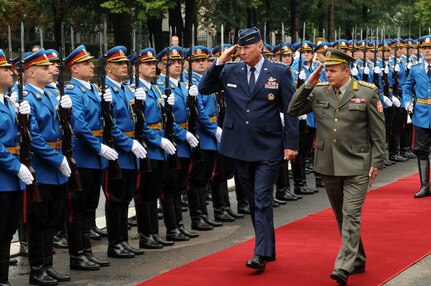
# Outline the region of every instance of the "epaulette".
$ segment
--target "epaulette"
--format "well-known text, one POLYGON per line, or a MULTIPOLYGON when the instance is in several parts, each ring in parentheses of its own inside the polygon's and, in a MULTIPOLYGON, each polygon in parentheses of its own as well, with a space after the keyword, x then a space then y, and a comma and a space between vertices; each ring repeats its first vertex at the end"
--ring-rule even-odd
POLYGON ((70 83, 66 85, 66 89, 71 90, 75 88, 75 85, 70 83))
POLYGON ((374 85, 374 84, 363 81, 358 81, 359 84, 366 87, 373 89, 377 87, 374 85))
POLYGON ((232 62, 229 62, 225 63, 229 65, 230 64, 235 64, 242 63, 242 61, 238 62, 233 61, 235 62, 230 61, 232 62))
POLYGON ((317 86, 328 86, 329 84, 329 82, 320 82, 315 85, 317 86))

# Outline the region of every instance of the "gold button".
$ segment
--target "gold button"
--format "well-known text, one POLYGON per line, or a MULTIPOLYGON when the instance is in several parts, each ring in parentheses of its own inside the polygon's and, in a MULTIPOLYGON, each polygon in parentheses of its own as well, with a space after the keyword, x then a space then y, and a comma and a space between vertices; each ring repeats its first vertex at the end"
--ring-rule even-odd
POLYGON ((336 139, 333 139, 333 143, 335 144, 336 143, 336 139))
POLYGON ((336 118, 333 120, 336 122, 338 122, 338 119, 336 118))

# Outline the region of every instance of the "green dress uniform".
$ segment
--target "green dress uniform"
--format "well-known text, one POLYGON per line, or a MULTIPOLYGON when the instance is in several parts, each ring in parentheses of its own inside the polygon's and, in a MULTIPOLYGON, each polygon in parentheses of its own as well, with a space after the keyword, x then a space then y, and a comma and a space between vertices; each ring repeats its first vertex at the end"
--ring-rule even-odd
POLYGON ((325 187, 332 207, 335 214, 342 237, 342 243, 335 264, 335 269, 342 269, 350 273, 364 268, 366 258, 360 235, 360 224, 361 210, 367 190, 369 181, 368 174, 371 166, 379 169, 383 167, 385 139, 385 128, 383 107, 378 95, 378 90, 374 85, 353 79, 349 79, 347 83, 339 89, 342 93, 337 92, 329 83, 319 83, 313 88, 307 88, 304 83, 296 92, 289 105, 288 114, 292 116, 297 116, 311 112, 314 112, 316 120, 316 148, 314 160, 315 170, 323 175, 325 187))

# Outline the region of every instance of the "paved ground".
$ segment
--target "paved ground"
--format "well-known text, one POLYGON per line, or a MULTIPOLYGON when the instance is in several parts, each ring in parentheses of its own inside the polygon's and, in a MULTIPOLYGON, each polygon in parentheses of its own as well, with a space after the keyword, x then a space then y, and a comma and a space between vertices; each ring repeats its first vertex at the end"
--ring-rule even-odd
MULTIPOLYGON (((98 271, 90 272, 72 271, 68 269, 68 255, 66 250, 57 250, 54 265, 59 272, 68 273, 72 276, 72 281, 63 285, 133 285, 176 267, 236 244, 253 237, 253 232, 250 217, 231 223, 225 223, 225 226, 209 232, 200 232, 200 237, 183 243, 176 243, 173 247, 165 248, 161 250, 147 250, 145 255, 131 259, 111 259, 111 266, 98 271)), ((275 226, 280 226, 308 215, 330 207, 325 193, 322 189, 318 194, 307 196, 296 202, 290 202, 284 206, 274 209, 275 226)), ((427 257, 405 271, 387 283, 388 286, 403 285, 431 285, 431 273, 429 269, 431 262, 431 257, 427 257)), ((377 180, 374 187, 378 187, 410 174, 417 172, 417 164, 415 159, 405 163, 399 163, 382 171, 377 180)), ((10 281, 12 285, 27 285, 29 268, 27 258, 19 258, 19 265, 11 267, 10 281)), ((93 250, 97 256, 106 258, 106 239, 93 243, 93 250)), ((136 227, 129 231, 130 242, 133 246, 138 246, 136 227)), ((97 222, 99 226, 104 226, 103 208, 99 209, 97 222)), ((186 212, 184 218, 187 227, 191 225, 189 217, 186 212)), ((161 220, 160 223, 160 233, 164 236, 165 229, 161 220)), ((130 214, 134 213, 131 208, 130 214)), ((231 196, 235 196, 232 191, 231 196)), ((103 200, 100 205, 103 206, 103 200)))

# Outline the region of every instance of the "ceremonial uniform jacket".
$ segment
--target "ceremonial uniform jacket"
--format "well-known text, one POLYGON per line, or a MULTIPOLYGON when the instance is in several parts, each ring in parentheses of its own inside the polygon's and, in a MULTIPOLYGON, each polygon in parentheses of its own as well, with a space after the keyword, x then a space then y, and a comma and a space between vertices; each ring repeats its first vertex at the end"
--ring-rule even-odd
POLYGON ((111 104, 112 106, 113 117, 115 122, 112 133, 114 138, 114 148, 119 154, 120 169, 139 169, 139 161, 131 150, 133 143, 135 124, 131 106, 131 102, 134 102, 134 95, 129 85, 121 83, 121 87, 117 86, 109 77, 106 77, 106 86, 111 89, 113 99, 111 104))
POLYGON ((292 86, 290 70, 284 65, 264 59, 263 64, 253 90, 250 94, 247 77, 247 67, 245 63, 241 62, 219 65, 213 64, 203 77, 198 90, 203 94, 210 94, 224 89, 226 105, 226 113, 223 126, 223 135, 220 145, 219 152, 226 156, 248 162, 272 160, 279 160, 283 158, 283 149, 298 150, 298 121, 296 117, 284 115, 285 127, 282 126, 279 113, 286 113, 289 102, 294 91, 292 86))
POLYGON ((0 179, 0 192, 9 191, 24 190, 25 185, 17 176, 21 166, 19 156, 15 150, 11 152, 6 149, 12 147, 12 149, 17 147, 19 143, 18 130, 18 125, 17 116, 14 103, 5 96, 3 101, 7 101, 7 106, 0 102, 0 179))
POLYGON ((58 111, 58 107, 57 92, 51 88, 45 88, 44 93, 42 93, 33 86, 27 83, 25 87, 25 98, 29 103, 31 107, 31 114, 29 118, 30 124, 30 130, 32 138, 31 144, 31 148, 34 154, 32 161, 32 165, 35 170, 38 182, 43 184, 58 185, 66 183, 68 179, 62 174, 58 168, 64 159, 61 148, 62 133, 58 111))
POLYGON ((320 83, 312 89, 306 89, 305 84, 297 90, 289 106, 289 115, 296 116, 314 111, 316 118, 316 143, 317 147, 315 151, 314 166, 316 172, 326 175, 343 176, 351 176, 368 174, 370 167, 382 168, 385 155, 385 130, 383 108, 377 94, 377 88, 373 85, 352 79, 351 83, 340 101, 336 96, 334 88, 327 83, 320 83))
POLYGON ((428 77, 424 61, 412 67, 403 88, 403 94, 402 98, 405 105, 409 104, 412 100, 415 104, 414 111, 412 119, 412 124, 419 127, 428 129, 431 128, 431 78, 428 77), (412 98, 412 91, 414 91, 415 96, 412 98))
POLYGON ((65 89, 65 94, 70 95, 73 105, 71 112, 71 122, 74 135, 72 139, 73 145, 73 156, 79 168, 99 169, 103 169, 107 167, 107 160, 97 154, 101 151, 101 144, 103 139, 102 132, 103 124, 101 114, 101 100, 98 89, 94 84, 91 84, 91 88, 89 89, 83 84, 74 78, 73 77, 65 89))

